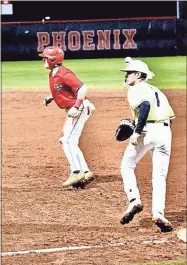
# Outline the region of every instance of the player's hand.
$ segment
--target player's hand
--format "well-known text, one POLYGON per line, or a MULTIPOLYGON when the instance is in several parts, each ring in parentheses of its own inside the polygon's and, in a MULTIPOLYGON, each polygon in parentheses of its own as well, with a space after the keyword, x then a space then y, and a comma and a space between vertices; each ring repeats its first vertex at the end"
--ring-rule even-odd
POLYGON ((135 146, 139 145, 138 144, 138 139, 140 138, 140 134, 136 133, 133 133, 130 138, 130 143, 135 146))
POLYGON ((45 97, 43 103, 45 106, 46 106, 52 102, 53 101, 53 97, 51 96, 47 96, 49 97, 45 97))
POLYGON ((79 108, 72 106, 74 107, 71 107, 68 111, 68 117, 76 118, 77 117, 81 114, 81 110, 79 108))

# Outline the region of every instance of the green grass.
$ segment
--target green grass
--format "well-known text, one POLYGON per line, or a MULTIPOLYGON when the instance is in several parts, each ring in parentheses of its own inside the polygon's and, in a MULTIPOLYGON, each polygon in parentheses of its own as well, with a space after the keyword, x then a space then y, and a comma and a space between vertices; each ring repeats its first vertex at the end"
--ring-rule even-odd
MULTIPOLYGON (((78 59, 74 60, 65 60, 64 65, 74 71, 77 76, 91 89, 123 89, 124 73, 118 70, 124 67, 124 58, 111 58, 109 59, 86 59, 82 60, 78 59)), ((48 89, 48 71, 44 69, 42 60, 37 61, 27 61, 5 62, 2 63, 2 89, 34 89, 38 90, 43 89, 48 89)), ((186 89, 186 56, 177 56, 175 57, 160 57, 138 58, 141 59, 148 64, 150 69, 155 73, 155 78, 149 82, 161 89, 171 88, 169 89, 186 89)))

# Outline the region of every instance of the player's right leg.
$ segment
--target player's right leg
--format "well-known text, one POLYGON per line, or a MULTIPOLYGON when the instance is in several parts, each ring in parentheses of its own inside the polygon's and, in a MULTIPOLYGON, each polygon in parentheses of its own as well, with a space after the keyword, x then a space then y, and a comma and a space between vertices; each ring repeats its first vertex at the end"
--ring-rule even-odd
POLYGON ((157 145, 154 150, 152 156, 153 167, 152 180, 152 190, 153 188, 152 195, 152 210, 153 220, 158 227, 160 228, 161 232, 169 232, 173 230, 173 227, 171 223, 165 218, 164 213, 165 208, 166 186, 166 181, 168 170, 170 158, 171 148, 171 143, 168 136, 166 143, 164 144, 157 145))

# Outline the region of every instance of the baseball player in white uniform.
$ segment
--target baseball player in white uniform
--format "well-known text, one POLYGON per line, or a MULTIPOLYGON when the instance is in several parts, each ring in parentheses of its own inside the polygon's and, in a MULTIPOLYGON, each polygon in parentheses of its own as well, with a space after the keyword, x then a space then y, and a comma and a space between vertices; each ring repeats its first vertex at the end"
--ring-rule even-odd
POLYGON ((128 57, 125 59, 126 67, 120 70, 126 73, 124 85, 127 87, 127 99, 130 106, 135 124, 135 128, 134 132, 130 138, 121 163, 121 172, 124 186, 124 190, 128 198, 129 204, 120 221, 121 224, 127 224, 133 219, 134 215, 142 211, 143 207, 134 171, 139 160, 149 151, 152 155, 152 219, 162 232, 170 232, 173 228, 171 223, 164 216, 166 190, 166 179, 169 165, 171 150, 172 133, 171 130, 171 120, 176 117, 165 95, 157 88, 147 83, 147 80, 152 79, 154 75, 143 61, 137 60, 128 57))

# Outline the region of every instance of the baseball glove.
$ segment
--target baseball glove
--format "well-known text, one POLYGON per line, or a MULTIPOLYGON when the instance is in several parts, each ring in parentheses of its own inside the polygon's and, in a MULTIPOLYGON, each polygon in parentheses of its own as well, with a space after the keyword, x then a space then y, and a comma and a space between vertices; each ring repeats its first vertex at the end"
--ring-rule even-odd
POLYGON ((115 136, 117 141, 123 141, 127 139, 132 135, 135 128, 135 122, 133 120, 127 119, 122 119, 119 124, 116 130, 115 136))

